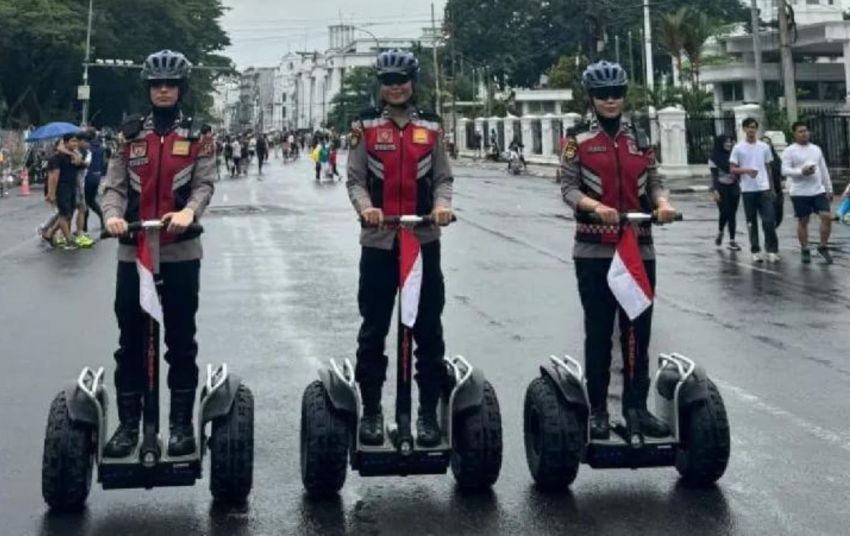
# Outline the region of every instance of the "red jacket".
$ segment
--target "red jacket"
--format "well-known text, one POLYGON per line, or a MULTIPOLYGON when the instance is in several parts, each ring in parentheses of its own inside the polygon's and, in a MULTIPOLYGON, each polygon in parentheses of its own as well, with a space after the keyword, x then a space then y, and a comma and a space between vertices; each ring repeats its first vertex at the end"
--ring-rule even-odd
POLYGON ((368 188, 373 206, 381 208, 386 215, 416 214, 421 216, 432 212, 434 200, 432 155, 440 135, 440 126, 433 116, 422 114, 413 114, 403 129, 377 109, 374 113, 361 117, 363 128, 363 137, 368 155, 368 188))
MULTIPOLYGON (((215 148, 211 139, 190 139, 188 129, 181 127, 179 119, 167 134, 160 136, 153 129, 152 119, 148 118, 138 134, 121 145, 120 151, 126 162, 129 179, 128 201, 125 216, 126 221, 158 219, 170 212, 182 210, 186 205, 191 195, 193 178, 197 161, 201 157, 214 156, 215 148)), ((196 237, 189 232, 179 236, 163 233, 161 241, 163 245, 196 237)))
MULTIPOLYGON (((639 149, 634 133, 624 126, 613 139, 599 127, 569 138, 564 149, 564 160, 561 172, 564 180, 578 180, 582 193, 622 213, 638 211, 651 213, 652 205, 647 190, 650 175, 656 173, 653 149, 639 149)), ((586 242, 609 243, 616 244, 619 239, 619 226, 578 223, 575 240, 586 242)), ((645 245, 652 242, 650 224, 637 226, 638 240, 645 245)))

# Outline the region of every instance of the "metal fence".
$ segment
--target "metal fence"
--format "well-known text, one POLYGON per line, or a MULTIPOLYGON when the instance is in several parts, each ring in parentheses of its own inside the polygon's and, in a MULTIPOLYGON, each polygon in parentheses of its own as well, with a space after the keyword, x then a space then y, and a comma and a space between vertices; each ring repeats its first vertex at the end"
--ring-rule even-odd
POLYGON ((543 153, 542 146, 542 121, 539 119, 535 119, 531 121, 532 141, 532 153, 536 155, 540 155, 543 153))
POLYGON ((706 164, 712 151, 716 137, 722 134, 728 135, 734 139, 736 135, 736 128, 734 116, 730 114, 719 116, 690 116, 686 118, 686 140, 688 152, 688 164, 706 164))
POLYGON ((809 124, 812 142, 820 146, 823 152, 828 166, 834 168, 845 168, 850 167, 850 116, 840 115, 833 113, 816 112, 812 114, 806 114, 803 118, 809 124))
POLYGON ((552 120, 552 153, 560 157, 561 153, 561 141, 563 133, 563 121, 559 119, 552 120))

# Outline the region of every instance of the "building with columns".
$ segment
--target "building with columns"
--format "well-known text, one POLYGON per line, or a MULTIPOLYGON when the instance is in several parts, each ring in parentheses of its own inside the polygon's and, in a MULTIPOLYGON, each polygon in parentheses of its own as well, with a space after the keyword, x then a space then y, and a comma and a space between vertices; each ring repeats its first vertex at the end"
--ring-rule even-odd
POLYGON ((343 78, 348 71, 356 67, 369 67, 373 65, 376 56, 382 50, 410 48, 411 43, 418 42, 430 51, 436 40, 430 28, 417 38, 402 38, 356 37, 357 27, 342 24, 329 27, 329 48, 323 52, 291 52, 282 57, 274 77, 274 100, 273 111, 275 128, 288 128, 312 130, 319 128, 326 122, 331 106, 331 102, 341 89, 343 78))
MULTIPOLYGON (((796 24, 796 39, 791 46, 795 64, 795 77, 797 89, 801 92, 798 105, 803 108, 842 108, 850 104, 850 21, 843 21, 843 11, 850 9, 850 0, 791 0, 796 24)), ((743 33, 717 37, 717 51, 733 60, 722 64, 704 66, 701 72, 701 82, 713 87, 715 110, 722 113, 727 112, 744 103, 757 101, 755 60, 752 35, 743 33)), ((778 31, 761 31, 760 40, 762 52, 762 72, 766 101, 781 101, 783 97, 778 31)), ((775 19, 775 0, 759 0, 763 20, 775 19)))

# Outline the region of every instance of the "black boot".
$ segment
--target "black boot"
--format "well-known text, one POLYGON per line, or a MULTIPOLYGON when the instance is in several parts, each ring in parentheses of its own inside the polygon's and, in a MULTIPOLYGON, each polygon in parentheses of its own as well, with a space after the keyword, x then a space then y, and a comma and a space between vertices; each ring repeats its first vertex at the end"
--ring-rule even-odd
POLYGON ((610 420, 608 412, 603 408, 591 411, 589 423, 591 439, 598 440, 606 440, 610 438, 610 420))
POLYGON ((195 389, 184 390, 172 389, 169 422, 170 437, 168 443, 167 454, 174 457, 179 456, 185 456, 195 452, 196 446, 193 423, 193 410, 195 399, 195 389))
POLYGON ((384 425, 381 404, 381 386, 376 387, 372 386, 365 386, 361 385, 361 393, 363 408, 359 429, 359 434, 360 442, 365 445, 374 446, 379 446, 384 444, 384 425))
POLYGON ((671 433, 669 426, 664 422, 657 418, 644 408, 636 410, 637 417, 639 421, 640 432, 647 437, 660 438, 669 436, 671 433))
POLYGON ((120 423, 116 431, 104 447, 103 453, 104 457, 113 458, 122 458, 131 454, 139 440, 139 428, 141 409, 141 393, 118 393, 117 398, 117 406, 120 423))
POLYGON ((440 391, 440 385, 433 386, 429 385, 424 387, 420 384, 419 388, 420 392, 420 402, 418 410, 417 427, 417 436, 416 441, 419 446, 428 448, 436 446, 441 442, 441 432, 437 417, 437 406, 439 401, 440 391))

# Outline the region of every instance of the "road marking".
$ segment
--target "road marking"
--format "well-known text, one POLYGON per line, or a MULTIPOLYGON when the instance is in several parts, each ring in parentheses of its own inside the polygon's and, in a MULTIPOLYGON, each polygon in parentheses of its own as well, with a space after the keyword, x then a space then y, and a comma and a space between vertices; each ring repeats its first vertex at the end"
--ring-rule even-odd
POLYGON ((759 397, 742 388, 721 380, 713 379, 716 384, 724 390, 730 392, 747 405, 763 412, 790 422, 808 434, 818 439, 850 452, 850 436, 829 430, 774 405, 767 403, 759 397))

